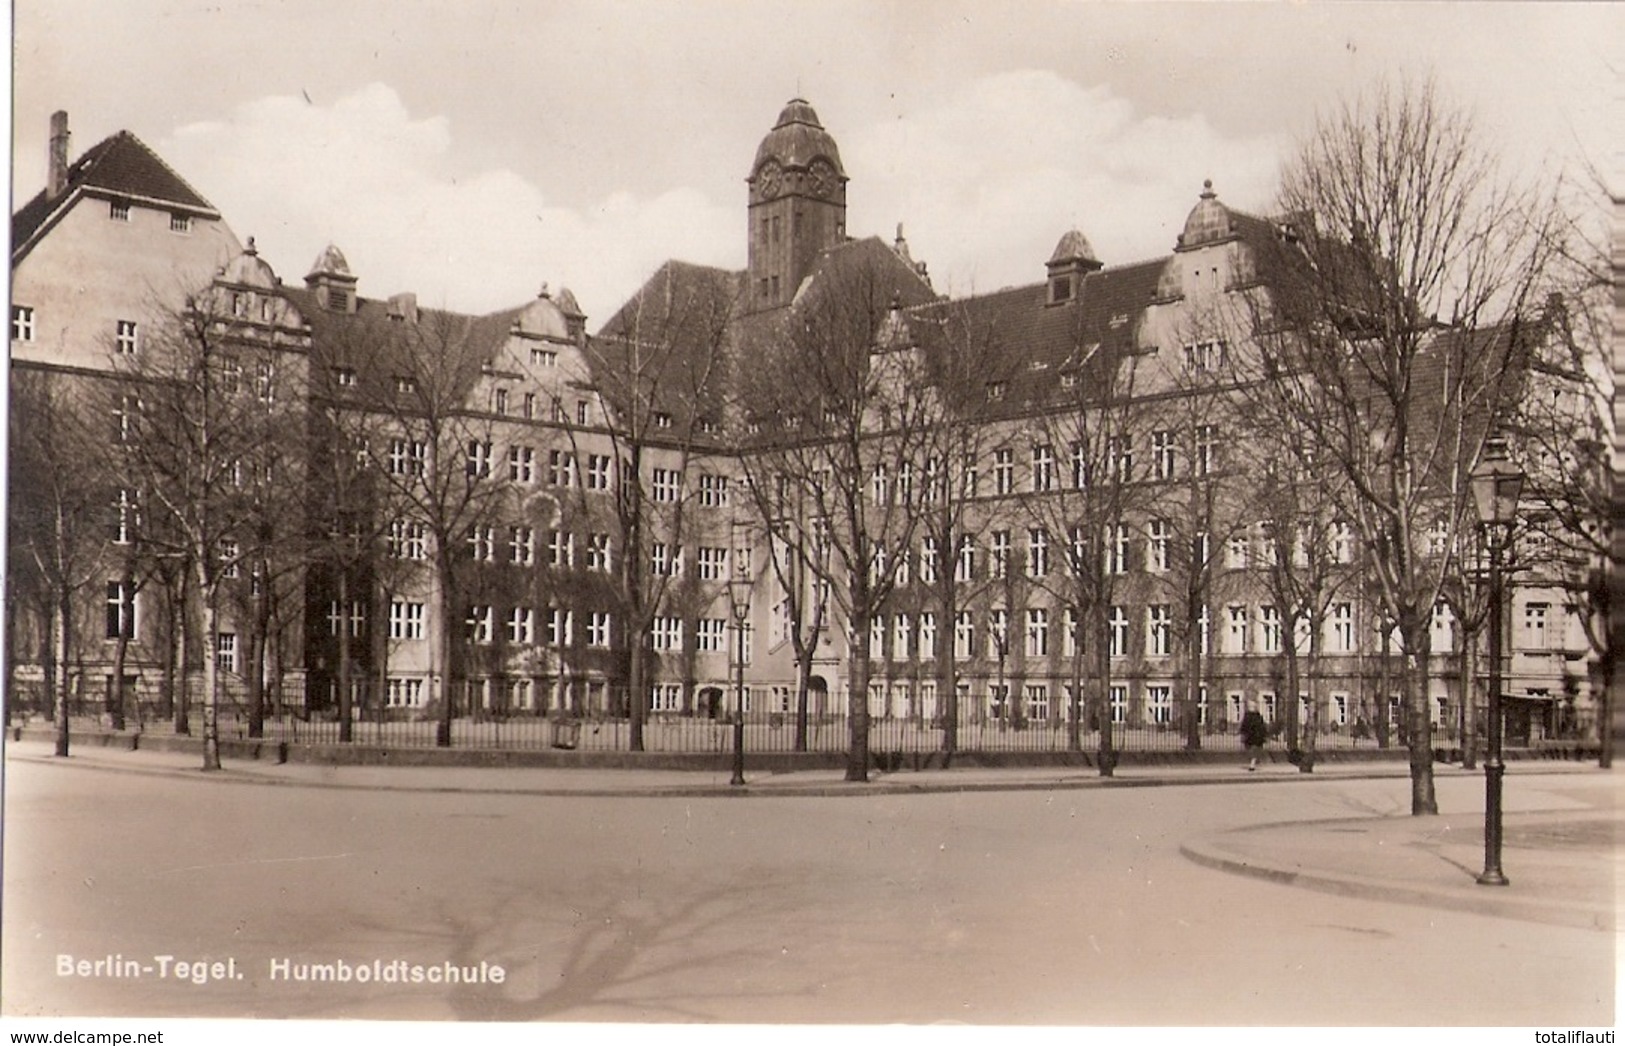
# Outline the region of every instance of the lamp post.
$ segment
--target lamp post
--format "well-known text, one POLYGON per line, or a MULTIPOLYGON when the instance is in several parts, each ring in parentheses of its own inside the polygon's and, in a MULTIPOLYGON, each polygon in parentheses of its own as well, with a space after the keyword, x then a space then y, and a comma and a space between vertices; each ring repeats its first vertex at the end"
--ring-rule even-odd
POLYGON ((731 786, 742 786, 746 784, 744 772, 744 717, 745 707, 744 672, 744 641, 748 618, 751 581, 748 554, 740 541, 742 527, 736 523, 733 528, 733 564, 728 583, 728 599, 734 626, 735 701, 733 724, 733 753, 731 786))
POLYGON ((1509 881, 1501 869, 1502 838, 1503 730, 1501 703, 1503 628, 1501 557, 1506 538, 1515 518, 1524 475, 1508 458, 1505 440, 1495 436, 1486 441, 1483 458, 1471 474, 1471 486, 1479 519, 1485 528, 1489 555, 1488 750, 1484 764, 1486 784, 1485 819, 1485 868, 1476 880, 1479 885, 1507 885, 1509 881))

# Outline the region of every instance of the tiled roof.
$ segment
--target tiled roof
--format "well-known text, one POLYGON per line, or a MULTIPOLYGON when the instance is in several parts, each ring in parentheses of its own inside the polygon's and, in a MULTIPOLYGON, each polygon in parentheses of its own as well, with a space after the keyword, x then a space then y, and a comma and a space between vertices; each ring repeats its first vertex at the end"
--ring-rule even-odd
POLYGON ((69 167, 67 186, 54 198, 48 200, 44 188, 14 214, 12 221, 13 264, 33 245, 32 239, 86 189, 96 190, 103 194, 155 201, 215 219, 221 217, 217 210, 136 136, 127 131, 121 131, 91 148, 69 167))

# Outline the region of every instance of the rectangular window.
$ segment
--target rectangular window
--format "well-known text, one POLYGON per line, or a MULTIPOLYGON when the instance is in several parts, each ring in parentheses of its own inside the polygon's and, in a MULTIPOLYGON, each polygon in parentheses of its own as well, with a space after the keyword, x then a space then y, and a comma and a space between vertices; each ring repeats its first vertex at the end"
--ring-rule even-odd
POLYGON ((549 480, 552 485, 563 487, 573 487, 576 482, 575 469, 576 463, 574 453, 564 450, 554 449, 549 452, 549 480))
POLYGON ((1158 430, 1152 434, 1152 465, 1154 478, 1161 480, 1173 479, 1175 472, 1175 445, 1174 432, 1167 430, 1158 430))
POLYGON ((556 647, 567 647, 573 644, 573 610, 551 606, 547 611, 547 644, 556 647))
POLYGON ((1027 572, 1031 578, 1043 578, 1047 575, 1049 567, 1048 532, 1041 528, 1029 528, 1028 540, 1027 572))
POLYGON ((533 609, 526 607, 513 607, 507 619, 507 641, 512 644, 528 645, 534 643, 535 633, 535 615, 533 609))
POLYGON ((1071 658, 1076 657, 1079 651, 1079 630, 1080 616, 1076 607, 1067 607, 1065 611, 1062 641, 1062 652, 1064 657, 1071 658))
POLYGON ((471 605, 466 622, 467 630, 467 639, 472 643, 484 645, 494 641, 494 608, 489 605, 471 605))
POLYGON ((968 611, 956 611, 954 625, 954 657, 958 660, 966 660, 974 657, 974 638, 975 632, 972 614, 968 611))
POLYGON ((1025 714, 1028 719, 1041 722, 1049 719, 1049 699, 1047 686, 1043 684, 1030 684, 1025 687, 1025 714))
POLYGON ((1171 606, 1164 604, 1156 604, 1147 607, 1147 655, 1152 656, 1169 656, 1172 652, 1171 606))
POLYGON ((1332 653, 1355 653, 1355 638, 1353 610, 1352 604, 1348 602, 1338 602, 1331 607, 1329 626, 1329 645, 1332 653))
POLYGON ((1243 654, 1247 652, 1248 612, 1244 605, 1230 605, 1227 609, 1227 626, 1225 646, 1225 652, 1232 654, 1243 654))
POLYGON ((1028 608, 1027 613, 1026 646, 1025 650, 1026 656, 1034 658, 1048 657, 1049 651, 1049 614, 1046 608, 1028 608))
POLYGON ((426 445, 420 440, 393 439, 391 443, 389 458, 389 472, 394 475, 424 475, 427 453, 426 445))
POLYGON ((12 340, 23 342, 33 342, 35 335, 35 311, 32 306, 12 305, 12 323, 11 334, 12 340))
POLYGON ((1114 534, 1112 543, 1108 551, 1107 569, 1109 573, 1121 575, 1127 573, 1128 567, 1130 540, 1130 527, 1126 524, 1119 524, 1114 527, 1114 534))
POLYGON ((227 632, 218 632, 216 638, 217 665, 222 672, 237 672, 237 637, 235 633, 227 632))
POLYGON ((611 569, 610 536, 606 533, 594 533, 589 535, 587 546, 587 567, 591 570, 607 572, 611 569))
POLYGON ((136 502, 134 492, 129 488, 120 487, 112 507, 110 535, 113 543, 122 545, 131 543, 134 539, 136 519, 136 502))
POLYGON ((127 356, 136 354, 138 349, 138 326, 135 321, 125 320, 117 320, 115 334, 115 347, 117 354, 127 356))
POLYGON ((1126 685, 1114 684, 1109 687, 1110 720, 1114 725, 1122 725, 1126 723, 1128 706, 1128 691, 1126 685))
POLYGON ((655 468, 652 474, 652 498, 655 503, 674 503, 679 499, 680 479, 680 474, 675 470, 655 468))
POLYGON ((528 566, 534 563, 534 529, 528 526, 510 526, 508 530, 508 540, 510 555, 510 562, 517 565, 528 566))
POLYGON ((910 657, 910 651, 912 635, 912 620, 908 614, 899 613, 894 617, 893 626, 893 645, 892 658, 899 661, 906 660, 910 657))
POLYGON ((681 651, 683 642, 682 618, 673 616, 659 616, 654 619, 653 638, 654 648, 658 651, 668 652, 681 651))
POLYGON ((1146 687, 1146 718, 1149 723, 1155 725, 1166 725, 1172 722, 1173 703, 1171 685, 1155 684, 1146 687))
POLYGON ((1088 479, 1087 445, 1083 441, 1072 443, 1070 451, 1072 486, 1076 489, 1085 489, 1088 479))
POLYGON ((1225 564, 1228 569, 1244 569, 1248 565, 1250 549, 1250 541, 1246 533, 1239 533, 1230 537, 1227 542, 1225 564))
POLYGON ((706 473, 701 473, 700 478, 700 498, 702 506, 711 507, 726 507, 728 503, 728 477, 706 473))
POLYGON ((975 546, 974 539, 966 535, 961 538, 958 555, 956 561, 955 575, 956 581, 967 582, 973 579, 975 570, 975 546))
POLYGON ((1542 602, 1532 602, 1525 605, 1523 625, 1523 645, 1526 650, 1549 650, 1548 624, 1550 615, 1550 604, 1542 602))
POLYGON ((491 562, 494 558, 494 528, 490 526, 475 526, 470 528, 469 543, 471 559, 477 562, 491 562))
POLYGON ((240 577, 241 549, 239 543, 233 539, 222 539, 220 543, 219 559, 221 576, 230 579, 234 579, 240 577))
POLYGON ((1108 623, 1108 652, 1111 657, 1128 657, 1129 635, 1129 620, 1124 606, 1115 605, 1110 608, 1108 623))
MULTIPOLYGON (((351 601, 348 617, 350 636, 355 639, 365 634, 365 605, 359 601, 351 601)), ((330 635, 338 636, 346 621, 346 615, 342 613, 338 601, 330 601, 327 619, 330 635)))
POLYGON ((590 647, 605 649, 610 646, 610 613, 599 611, 590 612, 588 623, 588 633, 587 642, 590 647))
POLYGON ((720 547, 700 546, 697 553, 697 561, 700 580, 716 581, 725 579, 727 567, 727 550, 720 547))
POLYGON ((1010 653, 1009 638, 1009 614, 1006 608, 993 608, 988 615, 988 632, 991 651, 1002 659, 1010 653))
POLYGON ((1113 477, 1118 483, 1127 483, 1133 481, 1133 461, 1132 438, 1126 435, 1108 438, 1107 452, 1113 477))
POLYGON ((933 584, 937 582, 939 575, 939 566, 940 550, 938 540, 934 537, 926 537, 923 542, 919 558, 919 576, 922 583, 933 584))
POLYGON ((1279 654, 1283 647, 1283 631, 1280 611, 1274 605, 1261 605, 1259 609, 1260 622, 1259 637, 1259 652, 1267 654, 1279 654))
POLYGON ((389 638, 393 640, 420 640, 424 638, 425 614, 425 604, 421 602, 392 601, 390 605, 389 638))
POLYGON ((341 388, 354 388, 357 384, 357 373, 353 368, 345 367, 334 367, 333 371, 335 384, 341 388))
POLYGON ((388 689, 387 702, 392 707, 418 707, 424 704, 425 698, 424 680, 416 678, 391 677, 388 681, 388 689))
POLYGON ((611 458, 606 455, 588 454, 586 481, 587 489, 596 490, 610 490, 610 474, 611 458))
POLYGON ((1053 447, 1049 445, 1038 445, 1032 449, 1032 480, 1034 492, 1047 492, 1052 490, 1054 485, 1055 460, 1053 447))
POLYGON ((699 652, 708 653, 721 653, 726 651, 726 621, 721 618, 700 618, 696 624, 696 647, 699 652))
POLYGON ((1348 564, 1352 562, 1353 556, 1353 538, 1351 525, 1347 522, 1337 521, 1332 524, 1331 546, 1332 558, 1336 564, 1348 564))
POLYGON ((529 484, 534 481, 535 463, 535 451, 531 447, 518 445, 510 447, 508 455, 510 481, 529 484))
POLYGON ((130 222, 130 205, 128 201, 122 200, 112 200, 109 204, 109 218, 114 221, 121 222, 130 222))
POLYGON ((1194 447, 1195 455, 1195 468, 1198 475, 1206 476, 1217 470, 1219 453, 1218 442, 1219 438, 1217 426, 1209 424, 1196 426, 1194 447))
POLYGON ((1147 570, 1156 573, 1166 572, 1169 568, 1170 527, 1166 520, 1152 519, 1147 527, 1147 570))
POLYGON ((997 530, 992 533, 991 566, 991 576, 996 579, 1002 579, 1008 576, 1011 545, 1011 536, 1009 530, 997 530))
POLYGON ((427 549, 427 529, 425 523, 397 518, 391 521, 388 538, 388 551, 392 558, 419 561, 426 559, 427 549))
POLYGON ((121 579, 107 582, 106 594, 105 639, 133 639, 136 634, 136 606, 134 584, 127 586, 121 579))
POLYGON ((994 471, 995 493, 999 495, 1007 495, 1014 492, 1014 474, 1013 451, 1007 448, 1002 448, 995 451, 994 460, 994 471))
POLYGON ((178 233, 188 233, 191 229, 191 217, 185 214, 171 213, 170 218, 170 231, 178 233))
MULTIPOLYGON (((574 537, 572 532, 551 528, 548 532, 548 547, 549 565, 556 568, 571 568, 574 564, 574 537)), ((516 538, 522 536, 515 534, 516 538)))
POLYGON ((529 352, 530 364, 534 366, 551 368, 557 366, 558 360, 558 355, 556 351, 538 347, 532 347, 529 352))
POLYGON ((918 626, 918 656, 924 660, 934 659, 936 655, 936 627, 935 614, 931 612, 920 612, 918 626))

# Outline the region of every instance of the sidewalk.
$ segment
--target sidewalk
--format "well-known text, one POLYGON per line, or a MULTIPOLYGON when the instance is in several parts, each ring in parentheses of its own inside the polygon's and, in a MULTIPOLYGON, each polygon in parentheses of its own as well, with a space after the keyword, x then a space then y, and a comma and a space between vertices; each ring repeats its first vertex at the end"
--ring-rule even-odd
MULTIPOLYGON (((1511 886, 1478 886, 1474 879, 1483 866, 1483 815, 1405 816, 1263 825, 1192 838, 1180 846, 1185 857, 1208 867, 1289 885, 1381 901, 1414 904, 1612 932, 1617 927, 1625 816, 1613 778, 1590 764, 1533 760, 1510 768, 1509 784, 1524 776, 1544 780, 1570 775, 1588 799, 1575 799, 1559 810, 1507 809, 1503 864, 1511 886)), ((59 762, 48 742, 26 739, 5 744, 6 761, 162 776, 232 785, 539 796, 740 798, 777 797, 846 797, 956 792, 1126 788, 1183 785, 1251 785, 1345 779, 1405 779, 1404 762, 1322 763, 1308 776, 1287 763, 1273 763, 1249 774, 1236 765, 1120 765, 1111 779, 1086 768, 961 768, 871 774, 868 783, 845 783, 842 771, 748 772, 746 786, 732 787, 726 758, 712 770, 635 770, 605 768, 336 766, 229 759, 218 773, 204 773, 197 752, 85 747, 59 762)), ((1437 763, 1436 777, 1482 779, 1482 772, 1437 763)))

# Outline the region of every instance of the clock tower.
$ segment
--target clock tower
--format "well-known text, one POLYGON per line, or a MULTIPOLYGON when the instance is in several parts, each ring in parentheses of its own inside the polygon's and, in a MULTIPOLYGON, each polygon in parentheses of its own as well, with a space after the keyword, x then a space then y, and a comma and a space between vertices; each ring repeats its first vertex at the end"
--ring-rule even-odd
POLYGON ((759 147, 749 176, 748 287, 750 312, 787 305, 822 251, 846 241, 846 181, 836 145, 808 102, 799 98, 790 100, 759 147))

